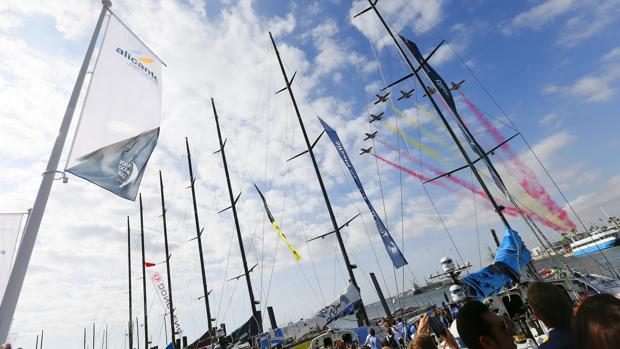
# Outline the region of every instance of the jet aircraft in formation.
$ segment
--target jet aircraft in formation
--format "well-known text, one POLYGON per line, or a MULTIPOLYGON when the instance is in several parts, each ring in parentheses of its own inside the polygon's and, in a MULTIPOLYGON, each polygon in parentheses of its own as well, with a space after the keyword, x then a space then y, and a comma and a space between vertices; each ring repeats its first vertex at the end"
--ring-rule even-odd
POLYGON ((376 136, 378 131, 374 131, 376 132, 369 133, 365 133, 366 138, 364 138, 364 142, 365 140, 374 139, 376 136))
POLYGON ((369 151, 371 151, 373 147, 372 146, 368 148, 362 148, 360 149, 361 151, 359 155, 361 155, 366 154, 371 152, 369 151))
POLYGON ((374 115, 376 114, 370 114, 370 115, 372 119, 368 122, 371 123, 375 121, 380 121, 383 117, 384 112, 381 112, 381 113, 374 115))
POLYGON ((451 82, 451 86, 452 85, 450 89, 451 90, 455 91, 459 89, 461 85, 465 82, 465 80, 461 80, 461 81, 457 83, 451 82))
MULTIPOLYGON (((427 90, 428 90, 430 95, 432 95, 437 92, 436 88, 429 86, 427 86, 427 90)), ((426 92, 423 96, 424 97, 428 96, 427 95, 426 92)))
POLYGON ((401 94, 401 96, 396 100, 401 100, 410 98, 412 95, 412 94, 415 89, 410 89, 412 90, 406 91, 400 90, 401 94))
POLYGON ((389 98, 388 97, 390 93, 391 92, 388 92, 384 95, 376 94, 377 99, 374 103, 375 105, 381 103, 385 103, 387 102, 389 98))

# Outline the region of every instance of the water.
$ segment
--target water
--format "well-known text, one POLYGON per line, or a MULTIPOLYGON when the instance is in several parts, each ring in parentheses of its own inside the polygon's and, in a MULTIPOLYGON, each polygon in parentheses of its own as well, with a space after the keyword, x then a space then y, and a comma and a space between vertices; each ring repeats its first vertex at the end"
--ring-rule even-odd
MULTIPOLYGON (((609 264, 617 274, 620 275, 620 245, 603 251, 604 256, 598 252, 589 255, 565 257, 563 256, 557 256, 543 260, 534 262, 536 268, 538 269, 555 267, 558 263, 562 267, 564 263, 577 271, 612 276, 609 264)), ((393 312, 399 308, 407 309, 408 307, 417 306, 422 307, 434 304, 440 305, 444 300, 444 292, 449 296, 449 286, 432 289, 416 295, 408 295, 394 301, 387 300, 389 308, 393 312)), ((369 319, 385 317, 385 313, 380 302, 370 304, 366 304, 366 309, 369 319)), ((356 320, 354 316, 349 316, 335 322, 335 325, 339 327, 350 327, 355 326, 356 320)))
POLYGON ((572 257, 557 256, 536 262, 535 263, 536 269, 556 267, 556 261, 561 265, 564 263, 576 270, 581 272, 599 274, 610 276, 614 276, 610 270, 612 267, 616 274, 620 275, 620 245, 603 251, 604 256, 598 252, 582 256, 570 256, 572 257))

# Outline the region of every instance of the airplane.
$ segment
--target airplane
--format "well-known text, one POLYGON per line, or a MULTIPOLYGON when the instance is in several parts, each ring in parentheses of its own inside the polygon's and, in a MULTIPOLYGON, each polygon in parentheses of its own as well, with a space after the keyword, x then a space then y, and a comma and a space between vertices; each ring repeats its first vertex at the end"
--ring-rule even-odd
POLYGON ((376 136, 378 131, 376 131, 372 133, 365 133, 366 139, 365 137, 364 141, 370 139, 374 139, 376 136))
POLYGON ((382 113, 376 115, 374 114, 370 114, 370 115, 372 119, 368 122, 371 123, 375 121, 380 121, 383 117, 384 112, 380 112, 382 113))
POLYGON ((411 97, 412 96, 412 92, 416 89, 411 89, 411 90, 406 92, 402 90, 400 91, 401 93, 401 95, 397 100, 407 99, 411 97))
POLYGON ((451 82, 452 87, 449 89, 455 91, 459 89, 461 85, 465 82, 465 80, 461 80, 461 81, 457 83, 451 82))
POLYGON ((379 103, 384 103, 388 101, 388 97, 390 93, 391 92, 388 92, 384 95, 382 95, 376 94, 377 99, 378 97, 377 101, 374 102, 375 105, 379 103))
MULTIPOLYGON (((436 88, 429 86, 427 86, 427 88, 429 92, 430 95, 432 95, 437 92, 436 88)), ((423 96, 424 97, 428 96, 427 95, 426 92, 423 96)))
POLYGON ((363 148, 359 149, 361 150, 361 153, 358 155, 364 155, 362 154, 370 153, 370 152, 372 149, 372 147, 368 147, 370 148, 363 148))

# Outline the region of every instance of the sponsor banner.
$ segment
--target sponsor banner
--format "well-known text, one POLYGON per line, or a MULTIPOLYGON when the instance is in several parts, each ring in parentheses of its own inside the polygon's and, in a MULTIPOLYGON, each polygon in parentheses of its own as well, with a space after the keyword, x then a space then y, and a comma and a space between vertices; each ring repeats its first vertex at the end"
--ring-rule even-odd
POLYGON ((319 118, 320 121, 337 150, 350 173, 361 195, 368 207, 372 215, 387 252, 395 268, 399 268, 407 264, 407 262, 397 245, 368 198, 354 167, 335 130, 329 126, 326 122, 319 118))
POLYGON ((150 49, 146 46, 121 22, 112 14, 105 32, 85 99, 69 159, 67 171, 85 179, 126 199, 135 200, 143 173, 149 158, 157 142, 161 117, 162 63, 150 49))
MULTIPOLYGON (((165 310, 170 314, 170 295, 166 286, 164 279, 160 273, 147 265, 148 268, 147 271, 157 294, 160 299, 165 310)), ((175 312, 173 320, 175 328, 176 333, 181 335, 182 331, 178 319, 175 312)), ((151 262, 146 264, 152 264, 151 262)))
POLYGON ((254 185, 260 196, 269 219, 272 225, 276 231, 286 244, 293 255, 296 261, 301 260, 301 256, 295 248, 289 241, 276 222, 271 213, 267 204, 265 197, 255 184, 254 185))

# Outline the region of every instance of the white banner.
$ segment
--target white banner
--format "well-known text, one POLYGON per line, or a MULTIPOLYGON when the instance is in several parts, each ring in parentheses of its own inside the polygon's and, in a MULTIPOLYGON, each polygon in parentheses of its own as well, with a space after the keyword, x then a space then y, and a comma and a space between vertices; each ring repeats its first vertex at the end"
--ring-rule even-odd
MULTIPOLYGON (((275 329, 269 331, 268 335, 273 339, 287 339, 291 338, 296 339, 301 337, 314 329, 322 329, 327 325, 338 318, 353 312, 355 307, 361 300, 360 294, 356 287, 350 282, 346 289, 331 303, 323 308, 313 315, 290 325, 275 329)), ((265 333, 260 336, 265 338, 265 333)))
MULTIPOLYGON (((166 286, 164 282, 164 279, 160 273, 156 270, 153 270, 158 266, 153 266, 151 267, 147 267, 147 271, 157 294, 163 306, 165 311, 170 315, 170 295, 166 286)), ((181 334, 182 330, 176 314, 174 314, 174 320, 175 330, 177 334, 181 334)), ((165 326, 168 326, 167 322, 165 326)))
POLYGON ((3 297, 11 271, 14 256, 21 225, 21 222, 24 214, 20 213, 15 214, 13 213, 0 213, 0 300, 3 297))
POLYGON ((152 51, 146 46, 121 22, 113 15, 111 15, 100 49, 77 128, 68 171, 128 199, 135 199, 144 168, 157 141, 161 117, 162 71, 162 63, 152 51))

